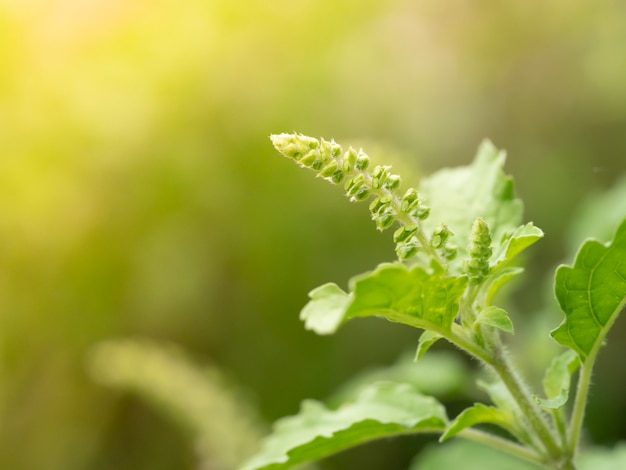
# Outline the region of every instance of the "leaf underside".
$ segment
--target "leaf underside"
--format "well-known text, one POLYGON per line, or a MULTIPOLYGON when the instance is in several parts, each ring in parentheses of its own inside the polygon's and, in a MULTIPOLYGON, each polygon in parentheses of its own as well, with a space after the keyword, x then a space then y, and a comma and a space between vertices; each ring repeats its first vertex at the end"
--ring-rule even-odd
POLYGON ((552 337, 559 343, 576 351, 583 362, 599 348, 626 301, 626 220, 624 220, 618 229, 611 244, 605 245, 593 240, 586 241, 579 250, 573 266, 560 266, 557 270, 555 280, 555 294, 566 317, 560 326, 551 332, 552 337))
POLYGON ((330 410, 319 402, 308 400, 304 402, 298 415, 287 417, 276 422, 274 432, 265 441, 262 451, 243 465, 240 470, 281 469, 287 468, 302 462, 318 459, 370 440, 410 432, 440 432, 448 421, 443 406, 433 398, 417 393, 414 388, 406 384, 395 384, 387 382, 379 382, 363 390, 355 401, 346 404, 335 410, 330 410))

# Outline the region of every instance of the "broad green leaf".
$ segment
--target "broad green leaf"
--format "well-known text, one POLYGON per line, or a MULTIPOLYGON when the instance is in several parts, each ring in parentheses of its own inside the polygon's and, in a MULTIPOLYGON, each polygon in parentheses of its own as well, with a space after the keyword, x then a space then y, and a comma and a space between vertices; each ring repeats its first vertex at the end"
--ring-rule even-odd
POLYGON ((389 320, 440 333, 448 332, 458 311, 458 304, 467 282, 464 276, 447 276, 442 272, 429 272, 417 264, 410 268, 400 263, 383 263, 372 272, 353 278, 351 284, 353 299, 346 312, 346 318, 361 316, 380 316, 389 320))
MULTIPOLYGON (((431 445, 424 449, 411 463, 409 470, 452 470, 456 469, 463 470, 542 470, 542 467, 482 444, 466 440, 457 439, 441 445, 431 445)), ((603 467, 597 467, 593 470, 605 469, 603 467)))
POLYGON ((375 439, 410 432, 431 432, 441 430, 448 421, 443 406, 433 398, 419 394, 409 385, 383 382, 375 384, 362 391, 355 401, 346 404, 335 410, 330 410, 320 403, 310 400, 303 402, 299 415, 284 418, 276 422, 273 434, 266 439, 262 451, 241 466, 241 470, 276 469, 288 468, 299 463, 324 457, 356 445, 375 439))
POLYGON ((418 345, 414 361, 416 362, 421 359, 427 350, 438 340, 443 337, 439 334, 431 331, 424 331, 419 338, 418 345))
POLYGON ((547 399, 535 397, 535 399, 540 406, 547 409, 558 409, 565 405, 568 400, 572 374, 578 369, 580 362, 578 355, 575 351, 569 349, 559 356, 554 358, 547 370, 543 382, 544 391, 546 395, 547 399))
POLYGON ((350 282, 351 294, 346 293, 335 284, 331 283, 325 284, 313 290, 309 295, 311 299, 301 312, 300 316, 307 328, 319 334, 333 334, 341 324, 351 318, 361 316, 381 316, 389 320, 436 332, 448 332, 458 310, 458 303, 467 282, 465 276, 446 276, 442 270, 430 271, 418 265, 408 268, 404 263, 382 263, 375 270, 352 278, 350 282))
POLYGON ((491 306, 486 308, 479 313, 476 321, 483 324, 491 326, 512 334, 514 333, 514 329, 513 324, 507 313, 504 309, 495 306, 491 306))
POLYGON ((454 436, 463 430, 474 425, 482 423, 489 423, 494 424, 510 432, 515 435, 516 431, 513 415, 499 408, 480 403, 476 403, 475 405, 462 411, 450 424, 444 433, 440 438, 440 443, 454 436))
POLYGON ((427 203, 431 208, 431 215, 423 222, 426 233, 432 232, 438 224, 445 223, 455 235, 453 242, 459 247, 459 255, 450 266, 460 270, 462 261, 467 255, 466 250, 470 239, 472 224, 476 218, 481 217, 486 221, 492 234, 494 255, 511 250, 511 256, 520 252, 538 232, 529 228, 524 232, 517 232, 522 219, 523 206, 520 200, 514 197, 513 180, 502 171, 505 160, 505 153, 497 150, 491 142, 487 140, 482 143, 472 164, 468 166, 440 170, 431 176, 422 180, 418 190, 425 198, 427 203), (518 233, 519 239, 508 241, 512 233, 518 233))
POLYGON ((593 240, 589 240, 583 244, 577 255, 573 266, 561 266, 557 269, 555 281, 555 292, 561 308, 565 312, 566 318, 559 327, 551 332, 552 337, 559 343, 576 351, 583 362, 599 348, 618 315, 626 302, 626 220, 624 220, 618 229, 611 244, 605 245, 593 240))
POLYGON ((342 385, 326 402, 330 404, 339 404, 347 401, 351 401, 365 388, 376 382, 383 381, 409 384, 421 393, 439 397, 448 396, 462 392, 465 388, 473 384, 475 375, 461 356, 451 351, 434 351, 423 357, 416 365, 412 354, 408 353, 401 356, 397 362, 389 366, 383 366, 366 370, 342 385))
POLYGON ((334 333, 344 319, 346 309, 352 298, 334 283, 327 283, 313 290, 309 293, 310 301, 302 310, 299 318, 304 321, 306 329, 315 331, 318 334, 325 335, 334 333))

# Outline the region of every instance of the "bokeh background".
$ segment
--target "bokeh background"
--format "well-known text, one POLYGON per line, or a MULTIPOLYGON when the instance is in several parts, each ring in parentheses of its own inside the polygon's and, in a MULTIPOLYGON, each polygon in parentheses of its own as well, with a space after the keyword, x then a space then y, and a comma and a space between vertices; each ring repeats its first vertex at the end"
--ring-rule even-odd
MULTIPOLYGON (((483 137, 508 150, 507 171, 515 176, 518 194, 526 201, 526 215, 548 234, 531 253, 525 295, 517 294, 516 321, 523 323, 539 308, 552 328, 561 321, 539 284, 570 251, 564 238, 569 222, 587 196, 614 186, 626 169, 626 6, 625 2, 552 1, 272 0, 105 1, 99 0, 0 0, 0 467, 18 469, 154 469, 195 468, 195 451, 182 427, 140 397, 101 385, 89 372, 88 355, 101 340, 130 337, 175 344, 198 364, 212 367, 244 395, 263 427, 278 417, 296 412, 301 398, 323 398, 347 378, 368 367, 387 364, 415 346, 419 332, 371 319, 348 325, 334 337, 318 337, 304 330, 297 316, 310 289, 330 280, 345 286, 348 278, 394 256, 389 235, 376 233, 365 208, 351 204, 335 189, 278 155, 269 143, 268 134, 293 130, 364 146, 415 178, 444 166, 469 163, 483 137)), ((626 437, 623 367, 615 367, 624 355, 625 327, 618 323, 602 356, 590 404, 589 440, 606 445, 626 437)), ((321 468, 405 468, 421 438, 405 438, 351 451, 321 463, 321 468)), ((228 440, 228 423, 216 423, 228 440)))

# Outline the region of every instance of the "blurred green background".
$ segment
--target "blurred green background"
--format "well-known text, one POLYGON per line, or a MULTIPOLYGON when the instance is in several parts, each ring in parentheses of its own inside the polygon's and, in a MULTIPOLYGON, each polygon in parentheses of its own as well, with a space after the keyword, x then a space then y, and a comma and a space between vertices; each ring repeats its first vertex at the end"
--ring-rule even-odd
MULTIPOLYGON (((394 257, 391 237, 376 232, 365 207, 352 205, 335 189, 276 154, 268 139, 269 133, 294 131, 364 145, 372 156, 379 149, 394 165, 418 176, 443 166, 469 163, 484 136, 508 151, 507 171, 515 176, 518 194, 526 201, 526 216, 548 233, 530 257, 530 278, 540 282, 568 253, 563 237, 570 219, 586 195, 609 188, 626 169, 626 3, 571 0, 532 2, 369 0, 186 1, 0 0, 0 467, 16 469, 154 469, 194 468, 193 449, 179 427, 137 397, 101 386, 85 371, 87 354, 100 340, 130 336, 177 343, 200 364, 211 364, 245 393, 266 423, 297 410, 301 398, 326 398, 339 383, 366 367, 387 364, 415 345, 419 332, 374 320, 351 323, 334 337, 318 337, 304 330, 297 316, 309 290, 328 280, 345 286, 349 277, 394 257)), ((626 335, 620 321, 601 359, 590 406, 589 439, 602 444, 626 438, 624 374, 613 366, 625 352, 618 338, 626 335)), ((421 438, 404 438, 349 452, 322 464, 323 468, 405 468, 421 438)), ((529 281, 535 295, 518 296, 519 313, 536 308, 546 295, 529 281)), ((553 310, 546 324, 555 327, 562 318, 553 310)))

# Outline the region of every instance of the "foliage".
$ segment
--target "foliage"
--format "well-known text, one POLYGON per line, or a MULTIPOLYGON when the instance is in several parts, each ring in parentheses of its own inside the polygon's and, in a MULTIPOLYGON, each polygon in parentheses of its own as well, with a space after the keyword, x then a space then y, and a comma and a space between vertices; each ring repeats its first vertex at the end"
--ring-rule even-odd
MULTIPOLYGON (((421 181, 418 187, 400 191, 401 179, 389 166, 370 166, 369 156, 362 150, 344 149, 334 141, 320 140, 298 134, 281 134, 270 137, 279 152, 334 184, 341 184, 351 201, 364 201, 371 197, 370 215, 380 231, 397 226, 393 236, 398 261, 379 264, 374 270, 352 277, 346 291, 330 282, 311 291, 310 300, 300 313, 306 327, 322 335, 334 334, 340 326, 353 318, 375 316, 423 330, 416 357, 418 361, 436 341, 443 338, 486 366, 491 373, 488 380, 478 382, 493 404, 478 402, 449 419, 437 399, 426 397, 408 384, 375 383, 363 389, 357 397, 332 410, 316 402, 305 402, 298 415, 280 420, 260 453, 242 467, 247 470, 287 468, 303 461, 318 459, 371 439, 407 433, 438 433, 442 442, 457 436, 485 444, 539 466, 555 470, 585 468, 579 442, 592 370, 600 347, 626 302, 626 218, 621 222, 611 242, 604 244, 592 239, 582 243, 573 265, 558 267, 553 288, 566 319, 550 334, 565 349, 547 368, 543 384, 546 398, 539 398, 521 379, 505 347, 505 336, 515 333, 508 311, 495 302, 497 292, 523 270, 513 265, 514 258, 544 235, 533 223, 522 223, 522 202, 515 198, 512 179, 501 171, 506 157, 487 140, 482 144, 472 165, 442 170, 421 181), (569 406, 571 378, 580 366, 574 404, 569 406), (484 424, 500 427, 498 434, 484 424)), ((421 462, 414 468, 427 468, 432 464, 421 462)))
MULTIPOLYGON (((337 334, 320 338, 302 328, 296 314, 308 290, 330 280, 347 289, 346 279, 394 256, 390 239, 368 228, 368 218, 331 190, 276 156, 265 136, 277 129, 299 129, 311 135, 329 135, 365 148, 378 163, 389 163, 409 183, 441 166, 460 164, 486 132, 509 149, 508 167, 525 202, 526 216, 549 234, 528 255, 527 275, 510 282, 505 306, 516 326, 511 352, 540 321, 545 332, 562 322, 557 307, 535 308, 544 296, 539 284, 555 262, 572 260, 585 236, 608 241, 625 211, 603 199, 585 222, 577 215, 589 193, 606 194, 626 168, 626 86, 626 61, 621 60, 626 34, 620 2, 464 2, 458 15, 451 15, 449 3, 380 0, 295 2, 291 0, 231 2, 225 1, 100 2, 0 0, 0 367, 0 468, 29 470, 152 469, 188 468, 194 460, 187 434, 134 396, 100 387, 84 372, 85 354, 104 339, 132 336, 177 344, 201 363, 208 363, 249 391, 266 423, 296 411, 303 396, 322 400, 346 378, 393 361, 400 355, 414 356, 417 330, 372 319, 348 322, 337 334), (574 241, 565 232, 572 223, 582 226, 574 241), (522 283, 540 295, 516 295, 522 283), (609 210, 620 219, 604 226, 609 210)), ((608 365, 623 358, 624 324, 616 322, 594 373, 584 436, 605 446, 625 437, 623 377, 608 365)), ((353 468, 405 468, 423 438, 402 437, 367 445, 317 464, 326 470, 353 468)), ((554 352, 547 336, 522 355, 525 378, 540 387, 542 371, 531 376, 535 362, 546 366, 554 352)), ((419 388, 442 399, 453 417, 461 399, 481 400, 479 393, 446 395, 419 388)), ((431 350, 418 369, 424 372, 431 350)))

